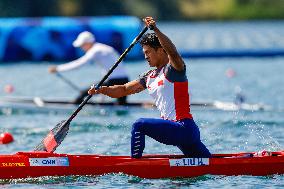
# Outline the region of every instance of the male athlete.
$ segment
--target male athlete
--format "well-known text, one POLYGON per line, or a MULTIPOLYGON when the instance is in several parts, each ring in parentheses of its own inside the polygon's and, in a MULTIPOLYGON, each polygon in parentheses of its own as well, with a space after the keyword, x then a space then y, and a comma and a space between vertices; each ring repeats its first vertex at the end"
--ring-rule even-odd
POLYGON ((141 158, 145 145, 145 135, 146 135, 164 144, 177 146, 186 156, 193 157, 210 157, 211 155, 209 151, 200 140, 200 134, 198 126, 196 125, 190 112, 190 106, 188 88, 188 81, 186 75, 186 66, 171 40, 159 30, 154 19, 151 17, 147 17, 143 20, 147 26, 153 26, 154 33, 149 33, 143 36, 140 42, 142 46, 145 58, 150 66, 155 68, 140 76, 139 79, 129 82, 123 85, 116 85, 108 87, 103 86, 96 91, 93 87, 89 90, 89 94, 95 94, 100 93, 115 98, 140 92, 147 88, 149 93, 154 99, 157 107, 161 115, 161 119, 145 118, 140 118, 133 124, 131 142, 131 156, 134 158, 141 158))
MULTIPOLYGON (((49 72, 51 73, 67 71, 78 68, 84 65, 90 64, 94 65, 95 64, 99 65, 102 69, 103 74, 107 73, 113 64, 119 57, 119 53, 112 47, 102 43, 96 42, 95 37, 93 34, 87 31, 84 31, 78 35, 77 39, 73 42, 73 46, 81 48, 86 54, 76 60, 70 62, 62 65, 54 66, 49 67, 49 72)), ((117 68, 110 76, 107 81, 102 84, 108 86, 117 85, 121 85, 129 82, 127 73, 122 62, 117 68)), ((89 88, 87 88, 79 95, 75 101, 75 103, 80 104, 84 99, 84 97, 88 95, 89 88)), ((126 101, 126 97, 122 97, 117 99, 118 104, 122 105, 127 103, 126 101)))

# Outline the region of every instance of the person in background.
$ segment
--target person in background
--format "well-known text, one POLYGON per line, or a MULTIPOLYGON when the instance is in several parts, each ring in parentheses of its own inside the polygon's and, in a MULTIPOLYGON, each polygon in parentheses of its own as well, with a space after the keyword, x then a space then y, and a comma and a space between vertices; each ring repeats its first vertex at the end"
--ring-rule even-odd
MULTIPOLYGON (((73 46, 81 48, 85 53, 82 57, 68 63, 56 66, 49 66, 49 72, 52 73, 67 71, 75 69, 88 64, 92 64, 97 63, 102 69, 102 74, 105 75, 112 66, 117 60, 119 57, 119 53, 112 47, 105 44, 100 43, 96 42, 95 37, 93 34, 87 31, 84 31, 78 35, 77 39, 73 42, 73 46)), ((117 68, 116 68, 103 85, 104 86, 122 85, 128 82, 129 78, 125 69, 121 62, 117 68)), ((88 89, 83 90, 80 95, 76 98, 75 103, 80 104, 88 94, 88 89)), ((117 103, 120 105, 126 104, 126 96, 117 98, 117 103)))
POLYGON ((244 95, 240 86, 236 86, 235 89, 235 98, 234 103, 238 106, 240 107, 245 101, 246 100, 245 95, 244 95))
POLYGON ((103 86, 96 91, 94 87, 90 87, 89 94, 103 94, 115 98, 137 93, 147 89, 150 95, 154 98, 157 109, 160 111, 161 118, 157 119, 151 118, 140 118, 132 125, 131 148, 131 157, 136 158, 141 158, 145 145, 145 134, 163 144, 177 146, 187 157, 211 157, 211 154, 204 144, 200 141, 200 132, 198 126, 196 125, 190 112, 190 105, 188 87, 188 80, 186 74, 186 66, 180 55, 177 51, 175 46, 168 37, 159 30, 154 19, 151 17, 147 17, 143 20, 147 26, 153 26, 154 33, 148 33, 144 35, 140 41, 146 59, 149 65, 154 68, 141 75, 138 79, 129 82, 123 85, 109 86, 103 86))

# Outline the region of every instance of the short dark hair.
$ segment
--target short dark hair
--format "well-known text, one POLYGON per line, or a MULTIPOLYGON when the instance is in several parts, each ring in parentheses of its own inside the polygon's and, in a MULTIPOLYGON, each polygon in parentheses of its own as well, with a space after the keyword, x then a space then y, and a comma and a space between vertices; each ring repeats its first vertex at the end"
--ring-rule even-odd
POLYGON ((155 33, 148 33, 144 35, 143 36, 139 42, 142 45, 140 46, 147 45, 155 49, 159 48, 163 48, 162 47, 160 43, 158 38, 155 33))

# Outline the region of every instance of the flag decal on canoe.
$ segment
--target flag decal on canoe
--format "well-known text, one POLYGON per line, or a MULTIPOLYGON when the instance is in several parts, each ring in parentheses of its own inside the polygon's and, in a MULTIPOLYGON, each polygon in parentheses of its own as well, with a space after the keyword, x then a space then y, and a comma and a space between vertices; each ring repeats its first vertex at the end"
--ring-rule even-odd
POLYGON ((202 166, 209 165, 209 158, 184 158, 180 159, 169 159, 170 166, 202 166))

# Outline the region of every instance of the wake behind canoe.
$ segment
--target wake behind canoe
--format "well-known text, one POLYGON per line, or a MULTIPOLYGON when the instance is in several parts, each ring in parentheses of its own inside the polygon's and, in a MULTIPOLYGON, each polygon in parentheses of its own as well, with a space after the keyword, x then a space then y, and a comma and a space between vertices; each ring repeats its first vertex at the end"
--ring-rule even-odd
POLYGON ((258 157, 252 157, 252 153, 226 154, 216 154, 211 158, 189 158, 179 155, 147 155, 140 159, 134 159, 127 156, 114 156, 92 155, 74 155, 39 152, 19 152, 13 155, 0 155, 0 179, 11 179, 32 177, 49 176, 85 175, 99 175, 113 173, 123 173, 129 175, 137 176, 143 178, 157 178, 194 177, 208 174, 217 175, 251 175, 260 176, 276 174, 284 174, 284 152, 273 152, 272 156, 258 157))

